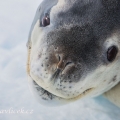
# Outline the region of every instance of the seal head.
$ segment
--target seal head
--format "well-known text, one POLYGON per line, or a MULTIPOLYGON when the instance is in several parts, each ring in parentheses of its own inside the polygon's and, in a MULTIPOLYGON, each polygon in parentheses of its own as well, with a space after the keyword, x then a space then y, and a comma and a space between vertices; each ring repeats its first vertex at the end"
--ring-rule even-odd
POLYGON ((93 97, 101 94, 107 91, 117 84, 120 80, 119 69, 120 71, 120 7, 120 0, 57 0, 43 0, 38 9, 30 31, 29 39, 27 44, 28 48, 28 55, 27 70, 30 83, 33 93, 38 99, 42 103, 46 105, 52 105, 65 104, 78 99, 88 97, 93 97))

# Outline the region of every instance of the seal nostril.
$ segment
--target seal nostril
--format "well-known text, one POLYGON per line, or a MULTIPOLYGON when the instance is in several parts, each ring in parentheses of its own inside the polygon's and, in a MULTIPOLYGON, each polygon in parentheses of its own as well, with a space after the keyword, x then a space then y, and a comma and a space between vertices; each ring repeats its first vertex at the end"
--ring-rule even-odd
POLYGON ((72 64, 72 62, 67 62, 65 65, 65 67, 68 65, 72 64))
POLYGON ((61 58, 60 55, 58 55, 58 59, 60 62, 61 58))

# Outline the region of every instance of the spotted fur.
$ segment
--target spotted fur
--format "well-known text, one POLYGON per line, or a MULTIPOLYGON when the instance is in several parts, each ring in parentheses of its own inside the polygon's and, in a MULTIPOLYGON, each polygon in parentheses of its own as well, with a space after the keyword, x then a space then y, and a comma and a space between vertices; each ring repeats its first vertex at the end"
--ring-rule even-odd
POLYGON ((43 0, 37 10, 36 15, 31 28, 28 43, 27 42, 28 50, 28 70, 29 80, 33 89, 34 93, 42 103, 46 103, 50 104, 59 103, 57 101, 62 104, 71 102, 81 98, 90 97, 94 97, 104 93, 119 83, 120 79, 119 71, 120 71, 120 0, 43 0), (115 60, 111 62, 107 60, 107 49, 112 46, 116 46, 118 50, 115 60), (50 25, 43 27, 42 24, 42 19, 47 12, 50 18, 50 25))

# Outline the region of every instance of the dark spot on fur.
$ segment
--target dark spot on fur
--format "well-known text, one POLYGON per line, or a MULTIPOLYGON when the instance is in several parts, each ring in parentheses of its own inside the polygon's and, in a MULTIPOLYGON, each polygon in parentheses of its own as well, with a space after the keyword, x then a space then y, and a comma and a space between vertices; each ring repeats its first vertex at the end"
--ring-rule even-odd
POLYGON ((39 54, 38 57, 39 59, 41 56, 41 54, 39 54))
POLYGON ((70 76, 68 74, 68 79, 70 79, 70 76))
POLYGON ((49 67, 49 65, 46 66, 49 67))

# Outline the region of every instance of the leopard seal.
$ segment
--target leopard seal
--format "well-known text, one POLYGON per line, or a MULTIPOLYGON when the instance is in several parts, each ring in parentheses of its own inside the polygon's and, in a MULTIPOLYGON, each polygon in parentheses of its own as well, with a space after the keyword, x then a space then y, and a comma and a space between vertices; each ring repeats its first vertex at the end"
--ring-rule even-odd
POLYGON ((103 94, 114 103, 118 106, 120 106, 120 102, 115 102, 120 100, 118 96, 120 88, 119 81, 120 83, 120 20, 120 0, 43 0, 39 6, 36 13, 35 17, 30 30, 29 38, 27 44, 28 55, 27 66, 27 71, 29 83, 33 94, 38 100, 42 104, 50 106, 66 104, 80 99, 97 96, 103 94), (115 88, 117 85, 117 89, 115 88))

